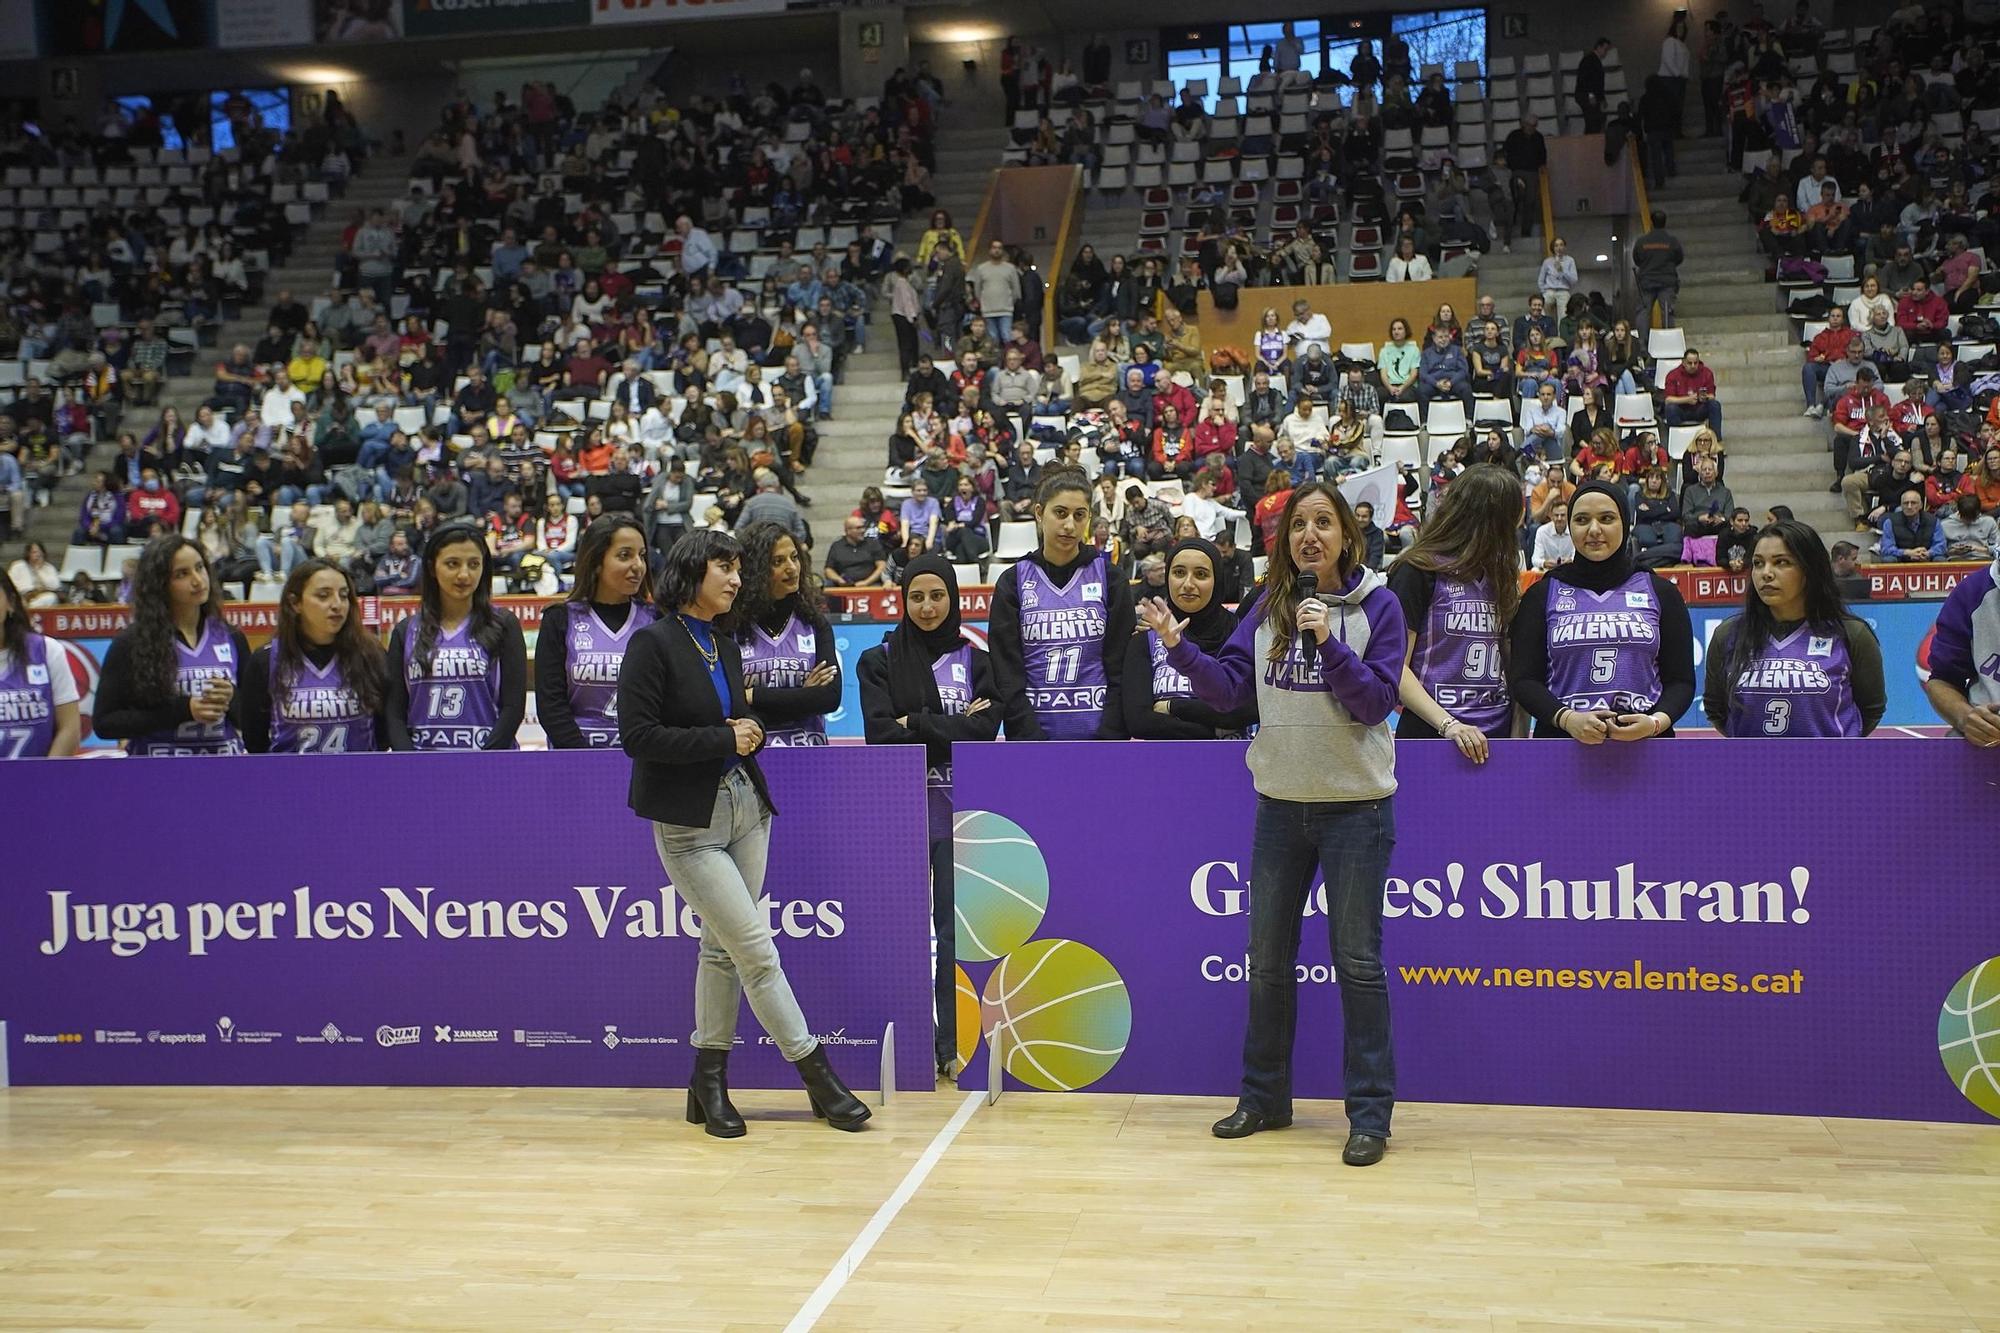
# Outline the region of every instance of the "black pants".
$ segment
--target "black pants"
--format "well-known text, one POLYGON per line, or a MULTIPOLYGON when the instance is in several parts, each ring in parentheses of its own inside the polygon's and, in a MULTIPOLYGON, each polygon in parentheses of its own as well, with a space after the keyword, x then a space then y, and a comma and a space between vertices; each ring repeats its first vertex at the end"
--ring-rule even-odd
POLYGON ((945 836, 929 841, 929 858, 931 870, 933 927, 937 945, 934 990, 935 1025, 934 1056, 939 1065, 954 1060, 957 1054, 954 863, 952 838, 947 830, 945 836))
POLYGON ((917 367, 919 356, 919 343, 918 330, 915 322, 905 317, 898 315, 892 317, 897 343, 901 375, 906 377, 917 367))

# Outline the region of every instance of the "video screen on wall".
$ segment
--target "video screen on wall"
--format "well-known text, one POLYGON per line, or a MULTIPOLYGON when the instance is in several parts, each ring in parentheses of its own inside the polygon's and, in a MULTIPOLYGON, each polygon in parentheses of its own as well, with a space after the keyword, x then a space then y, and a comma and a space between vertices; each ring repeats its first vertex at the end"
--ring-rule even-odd
MULTIPOLYGON (((1294 35, 1305 47, 1301 70, 1315 79, 1327 70, 1346 75, 1365 39, 1380 56, 1382 36, 1392 34, 1408 44, 1413 69, 1436 63, 1450 73, 1460 61, 1476 64, 1483 79, 1486 70, 1487 14, 1483 7, 1344 15, 1334 19, 1300 17, 1290 21, 1294 35)), ((1168 77, 1178 84, 1205 78, 1212 94, 1226 76, 1247 84, 1258 74, 1266 54, 1283 38, 1284 19, 1241 24, 1205 25, 1199 30, 1171 30, 1164 39, 1168 77)), ((1352 88, 1340 83, 1337 93, 1343 106, 1352 103, 1352 88)))
POLYGON ((204 104, 207 112, 207 144, 217 152, 235 147, 237 123, 259 123, 279 136, 291 128, 291 99, 289 87, 274 88, 214 90, 204 94, 125 95, 114 100, 128 118, 137 121, 157 109, 161 146, 172 151, 202 137, 180 122, 189 106, 196 108, 197 120, 204 104))

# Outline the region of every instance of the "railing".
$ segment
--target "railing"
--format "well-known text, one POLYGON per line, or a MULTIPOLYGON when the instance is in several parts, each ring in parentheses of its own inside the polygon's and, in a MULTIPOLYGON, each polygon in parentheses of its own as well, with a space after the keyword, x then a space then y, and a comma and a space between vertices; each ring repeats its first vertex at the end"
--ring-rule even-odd
MULTIPOLYGON (((1644 165, 1636 137, 1627 135, 1626 150, 1633 176, 1635 212, 1628 240, 1620 249, 1625 258, 1621 268, 1621 281, 1632 269, 1630 255, 1638 237, 1650 229, 1652 213, 1646 187, 1644 165)), ((1658 304, 1656 300, 1646 313, 1645 324, 1648 329, 1660 328, 1658 304)))

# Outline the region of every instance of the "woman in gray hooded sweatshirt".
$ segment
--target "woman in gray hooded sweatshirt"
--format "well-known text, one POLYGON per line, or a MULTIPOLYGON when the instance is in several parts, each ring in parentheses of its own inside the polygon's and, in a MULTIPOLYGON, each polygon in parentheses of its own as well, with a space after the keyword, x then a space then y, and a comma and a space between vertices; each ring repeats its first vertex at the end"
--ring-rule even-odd
POLYGON ((1161 599, 1142 604, 1140 617, 1168 649, 1167 661, 1188 678, 1196 695, 1219 711, 1256 703, 1261 724, 1246 756, 1258 797, 1251 869, 1248 1022, 1238 1108, 1212 1127, 1217 1137, 1236 1138, 1292 1124, 1292 1050, 1297 1008, 1296 963, 1304 911, 1315 870, 1324 872, 1327 917, 1340 988, 1344 1030, 1343 1074, 1350 1131, 1342 1159, 1353 1166, 1373 1165, 1385 1152, 1395 1094, 1387 985, 1380 950, 1384 881, 1393 844, 1394 742, 1387 720, 1397 704, 1406 634, 1402 608, 1380 575, 1365 567, 1363 533, 1337 488, 1314 481, 1295 489, 1283 509, 1266 579, 1234 634, 1212 655, 1182 635, 1185 625, 1161 599))

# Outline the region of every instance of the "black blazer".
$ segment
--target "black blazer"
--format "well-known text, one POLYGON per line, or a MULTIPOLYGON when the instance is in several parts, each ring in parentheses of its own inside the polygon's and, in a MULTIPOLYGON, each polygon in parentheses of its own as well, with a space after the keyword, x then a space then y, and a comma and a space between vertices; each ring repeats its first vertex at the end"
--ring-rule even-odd
MULTIPOLYGON (((735 755, 735 737, 712 686, 707 667, 692 636, 676 614, 669 613, 634 636, 621 666, 618 695, 621 744, 633 763, 627 803, 634 812, 657 823, 702 828, 712 823, 719 785, 728 760, 735 755)), ((715 638, 731 696, 730 716, 747 719, 752 713, 745 703, 740 647, 724 633, 715 638)), ((753 755, 741 759, 766 810, 775 816, 764 777, 753 755)))

